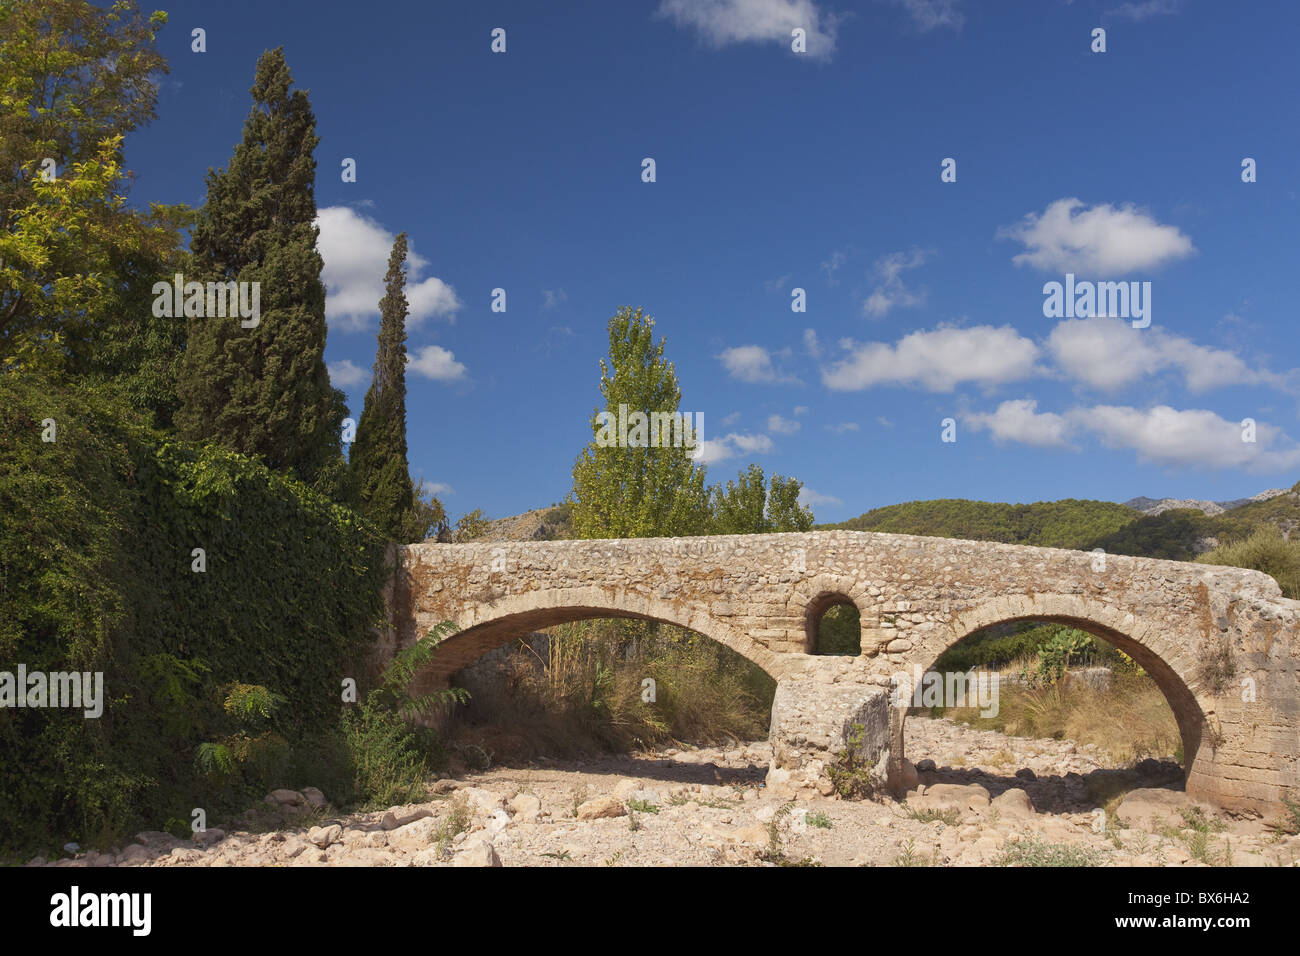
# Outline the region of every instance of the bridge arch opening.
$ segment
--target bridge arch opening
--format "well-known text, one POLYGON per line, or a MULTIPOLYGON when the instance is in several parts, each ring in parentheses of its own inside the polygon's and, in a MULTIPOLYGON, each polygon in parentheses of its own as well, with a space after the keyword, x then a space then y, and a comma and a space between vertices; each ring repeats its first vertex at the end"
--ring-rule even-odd
POLYGON ((1154 649, 1121 631, 1081 616, 1030 614, 996 618, 926 651, 930 666, 910 677, 933 691, 937 681, 924 674, 967 674, 967 681, 942 681, 937 709, 924 689, 899 702, 899 750, 919 771, 919 783, 981 783, 995 796, 1006 789, 1023 788, 1057 811, 1071 803, 1096 807, 1133 788, 1183 786, 1202 744, 1203 713, 1187 683, 1154 649), (952 716, 953 721, 909 722, 907 717, 952 716), (965 691, 965 701, 952 700, 953 691, 965 691), (994 673, 1001 678, 996 692, 990 692, 994 673))
POLYGON ((843 592, 825 591, 810 601, 805 612, 805 636, 807 653, 817 655, 859 656, 862 652, 860 610, 852 598, 843 592))
POLYGON ((416 678, 420 687, 453 686, 469 688, 472 700, 442 719, 450 738, 494 756, 497 762, 598 752, 636 752, 686 743, 702 746, 766 741, 776 684, 763 649, 723 623, 687 619, 662 606, 629 607, 630 601, 566 603, 562 595, 534 596, 531 607, 499 606, 478 613, 479 620, 445 640, 428 669, 416 678))

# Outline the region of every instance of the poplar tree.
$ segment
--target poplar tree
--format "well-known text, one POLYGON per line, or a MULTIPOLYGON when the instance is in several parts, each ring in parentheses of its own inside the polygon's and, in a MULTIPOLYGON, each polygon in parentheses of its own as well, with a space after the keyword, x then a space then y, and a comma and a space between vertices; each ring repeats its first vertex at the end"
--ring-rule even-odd
POLYGON ((752 463, 745 472, 741 472, 736 482, 728 481, 725 486, 716 485, 711 488, 712 510, 712 534, 743 534, 809 531, 815 520, 810 508, 799 504, 798 498, 802 485, 797 479, 774 474, 768 484, 761 466, 752 463))
POLYGON ((351 452, 352 477, 361 508, 391 539, 400 540, 409 528, 414 497, 407 459, 405 387, 406 346, 405 320, 409 310, 405 290, 406 276, 407 238, 404 232, 397 236, 392 249, 385 279, 385 293, 379 304, 381 318, 376 356, 372 376, 351 452))
MULTIPOLYGON (((690 447, 674 447, 601 445, 596 438, 602 430, 597 409, 589 420, 594 437, 575 462, 571 517, 575 532, 579 538, 623 538, 707 534, 709 518, 708 496, 704 487, 705 469, 695 464, 690 447)), ((664 360, 664 340, 654 341, 654 321, 639 309, 621 308, 608 324, 609 360, 601 359, 601 393, 605 401, 605 410, 617 420, 620 405, 627 405, 627 413, 678 413, 681 392, 673 364, 664 360)))
POLYGON ((239 317, 191 318, 179 391, 182 403, 175 422, 184 436, 194 440, 212 440, 232 450, 254 456, 321 489, 337 493, 345 467, 340 448, 340 427, 345 412, 344 395, 331 387, 324 359, 326 334, 323 262, 317 250, 314 149, 319 142, 307 91, 295 89, 281 47, 260 56, 251 93, 255 102, 228 168, 207 173, 207 202, 200 212, 191 246, 199 281, 260 282, 260 321, 247 329, 239 317))

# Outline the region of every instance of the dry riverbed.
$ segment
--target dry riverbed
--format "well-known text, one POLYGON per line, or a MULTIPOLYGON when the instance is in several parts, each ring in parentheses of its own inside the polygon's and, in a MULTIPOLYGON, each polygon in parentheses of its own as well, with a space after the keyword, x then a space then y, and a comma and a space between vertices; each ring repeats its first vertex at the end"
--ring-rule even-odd
POLYGON ((908 719, 908 755, 917 762, 920 786, 903 801, 842 801, 805 790, 780 792, 763 786, 768 754, 766 743, 577 761, 547 762, 524 768, 502 768, 432 782, 427 802, 377 812, 336 815, 319 790, 277 791, 238 823, 208 830, 200 843, 150 831, 113 853, 89 853, 37 865, 70 866, 593 866, 775 865, 797 863, 839 866, 1041 864, 1055 862, 1106 866, 1213 865, 1298 865, 1300 836, 1278 834, 1258 821, 1226 819, 1171 788, 1181 776, 1173 765, 1148 761, 1129 771, 1106 768, 1096 752, 1068 741, 1020 739, 921 716, 908 719))

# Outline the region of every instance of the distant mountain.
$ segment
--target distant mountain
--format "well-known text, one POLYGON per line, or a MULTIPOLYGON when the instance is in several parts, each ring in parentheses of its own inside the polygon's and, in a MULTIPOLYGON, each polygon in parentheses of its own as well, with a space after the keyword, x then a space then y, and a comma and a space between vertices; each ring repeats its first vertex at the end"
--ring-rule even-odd
MULTIPOLYGON (((1069 499, 1029 504, 1016 504, 950 499, 909 502, 877 508, 844 522, 815 525, 816 530, 842 529, 967 539, 1083 550, 1102 549, 1108 553, 1188 561, 1226 541, 1241 539, 1263 525, 1275 525, 1287 536, 1300 529, 1300 482, 1290 489, 1270 489, 1246 499, 1218 502, 1195 500, 1136 498, 1124 503, 1069 499)), ((563 539, 573 537, 568 505, 562 504, 488 522, 476 539, 482 541, 522 541, 563 539)))
POLYGON ((1100 548, 1109 553, 1188 561, 1228 540, 1241 539, 1265 524, 1275 525, 1287 536, 1300 528, 1300 483, 1290 489, 1265 491, 1248 499, 1224 502, 1137 498, 1125 504, 1074 499, 1030 504, 1008 504, 949 499, 910 502, 875 509, 849 521, 817 527, 924 535, 1087 550, 1100 548))
POLYGON ((1197 510, 1208 516, 1215 516, 1244 505, 1277 497, 1288 493, 1289 489, 1270 489, 1250 497, 1218 502, 1206 500, 1138 497, 1129 500, 1123 504, 1146 515, 1153 516, 1172 510, 1197 510))

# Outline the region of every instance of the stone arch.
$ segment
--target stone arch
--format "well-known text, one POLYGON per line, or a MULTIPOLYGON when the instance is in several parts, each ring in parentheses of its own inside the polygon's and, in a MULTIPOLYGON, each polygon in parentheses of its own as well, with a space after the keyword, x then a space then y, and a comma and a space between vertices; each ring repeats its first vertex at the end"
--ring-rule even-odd
POLYGON ((836 574, 818 573, 807 577, 796 586, 790 602, 790 613, 802 621, 804 640, 803 653, 810 655, 817 655, 818 625, 822 616, 829 608, 841 603, 852 603, 858 610, 862 627, 859 637, 859 657, 866 652, 864 640, 866 633, 867 608, 871 607, 867 586, 856 578, 836 574))
POLYGON ((417 680, 416 690, 439 686, 453 673, 512 638, 541 628, 592 618, 637 618, 682 627, 706 636, 746 658, 777 680, 783 676, 785 664, 781 657, 747 636, 723 619, 699 608, 666 601, 635 591, 590 587, 537 590, 501 596, 482 604, 465 605, 452 619, 461 630, 443 642, 433 662, 417 680))
MULTIPOLYGON (((1194 690, 1193 663, 1189 656, 1191 641, 1180 641, 1176 623, 1139 616, 1080 594, 1046 594, 1006 595, 956 614, 946 625, 933 628, 907 656, 928 671, 946 650, 980 630, 1000 624, 1026 620, 1061 623, 1098 636, 1134 659, 1154 680, 1172 709, 1183 743, 1185 780, 1190 781, 1198 762, 1208 763, 1211 758, 1200 749, 1206 711, 1194 690)), ((891 721, 891 762, 900 770, 904 749, 903 725, 907 707, 895 705, 891 721)))

